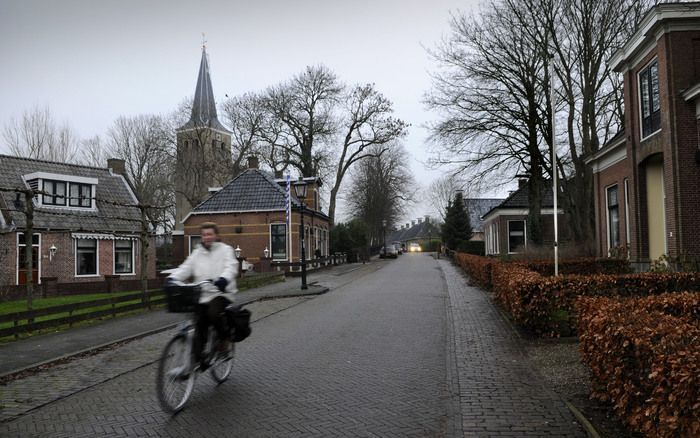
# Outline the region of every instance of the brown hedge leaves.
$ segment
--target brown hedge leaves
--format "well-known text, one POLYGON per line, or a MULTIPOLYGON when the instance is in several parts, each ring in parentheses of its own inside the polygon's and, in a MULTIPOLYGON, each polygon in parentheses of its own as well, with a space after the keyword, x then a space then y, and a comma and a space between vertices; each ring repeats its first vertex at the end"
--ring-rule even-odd
POLYGON ((619 416, 624 419, 631 428, 648 436, 663 437, 700 437, 700 292, 678 292, 639 298, 580 297, 577 302, 580 349, 584 361, 590 368, 593 385, 592 396, 600 400, 610 402, 619 416))

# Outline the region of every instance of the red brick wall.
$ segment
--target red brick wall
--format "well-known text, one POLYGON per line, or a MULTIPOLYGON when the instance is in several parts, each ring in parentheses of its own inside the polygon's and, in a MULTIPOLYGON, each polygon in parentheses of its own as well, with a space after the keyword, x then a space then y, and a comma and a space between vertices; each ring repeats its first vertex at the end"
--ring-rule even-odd
MULTIPOLYGON (((529 240, 529 232, 527 229, 527 216, 519 215, 501 215, 484 223, 484 230, 486 230, 495 222, 498 228, 498 239, 499 255, 508 255, 508 221, 522 220, 526 221, 526 237, 528 237, 528 246, 532 244, 529 240)), ((554 237, 554 230, 553 215, 551 213, 542 215, 543 237, 543 247, 553 247, 554 237)), ((558 218, 558 240, 560 246, 568 241, 570 237, 567 233, 567 217, 561 213, 558 218)))
MULTIPOLYGON (((184 254, 188 255, 189 236, 200 234, 199 226, 204 222, 214 222, 218 224, 221 240, 235 248, 239 246, 241 250, 241 257, 245 257, 248 262, 253 263, 259 262, 264 253, 266 246, 270 251, 270 223, 285 223, 285 211, 278 212, 240 213, 197 215, 190 216, 185 224, 185 235, 183 240, 184 254)), ((300 243, 299 238, 300 216, 299 212, 292 212, 292 255, 295 262, 300 256, 300 243)), ((329 230, 327 219, 316 217, 305 214, 304 219, 305 225, 312 228, 318 227, 326 231, 329 230)), ((314 242, 306 240, 307 258, 313 258, 314 242)))
MULTIPOLYGON (((99 263, 97 276, 75 277, 75 241, 71 236, 71 232, 49 232, 38 230, 41 235, 40 260, 40 277, 56 277, 59 283, 90 282, 103 280, 105 275, 112 275, 114 270, 113 259, 113 240, 98 240, 98 251, 99 263), (50 249, 53 245, 57 248, 54 256, 50 258, 50 249)), ((16 284, 17 251, 16 246, 17 233, 0 234, 0 284, 16 284)), ((156 278, 155 261, 155 241, 152 237, 149 247, 148 278, 156 278)), ((134 255, 135 275, 121 275, 120 277, 125 280, 140 278, 140 242, 135 242, 136 248, 134 255)))
POLYGON ((7 233, 5 234, 0 234, 0 285, 15 284, 16 280, 16 247, 15 243, 16 235, 15 233, 7 233))
POLYGON ((685 252, 700 258, 700 194, 696 187, 700 181, 700 170, 695 161, 695 154, 698 147, 698 125, 695 115, 695 105, 684 101, 681 94, 686 89, 700 81, 700 73, 694 62, 687 61, 692 54, 700 52, 700 31, 677 31, 664 34, 658 41, 657 46, 624 75, 625 120, 630 174, 630 192, 632 213, 630 218, 632 249, 632 260, 648 260, 648 232, 646 202, 646 187, 644 179, 645 161, 654 154, 663 154, 666 221, 666 235, 668 252, 673 258, 685 252), (661 115, 661 131, 641 141, 639 113, 638 73, 654 58, 658 58, 659 72, 661 115))
POLYGON ((618 191, 618 199, 620 223, 620 244, 625 245, 627 241, 626 223, 625 198, 624 182, 625 178, 630 178, 629 161, 626 159, 605 169, 598 173, 594 174, 594 189, 596 220, 596 251, 598 256, 604 257, 608 255, 608 228, 606 194, 606 189, 613 185, 617 185, 618 191))

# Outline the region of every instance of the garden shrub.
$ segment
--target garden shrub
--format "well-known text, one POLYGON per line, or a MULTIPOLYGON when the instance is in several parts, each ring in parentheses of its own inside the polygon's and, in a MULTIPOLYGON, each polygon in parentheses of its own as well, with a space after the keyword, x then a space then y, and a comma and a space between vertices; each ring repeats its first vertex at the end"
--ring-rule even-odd
POLYGON ((474 280, 481 286, 487 289, 491 289, 491 271, 493 264, 498 262, 490 258, 464 253, 455 253, 453 258, 458 265, 474 280))
MULTIPOLYGON (((563 260, 559 262, 559 275, 581 275, 604 274, 626 274, 632 272, 629 262, 624 259, 618 259, 608 258, 604 259, 594 258, 576 258, 578 259, 563 260)), ((554 276, 554 264, 553 260, 534 260, 532 261, 523 261, 513 262, 520 264, 545 276, 554 276)))
MULTIPOLYGON (((480 285, 493 291, 496 300, 511 316, 516 324, 533 333, 543 335, 556 335, 562 327, 561 315, 569 314, 570 329, 575 329, 576 314, 574 305, 578 296, 598 296, 619 297, 656 295, 667 292, 692 290, 696 291, 700 290, 700 273, 645 273, 616 275, 608 274, 545 276, 529 268, 527 263, 519 262, 502 262, 489 258, 457 253, 454 260, 480 285), (557 321, 552 320, 556 314, 557 321)), ((583 266, 592 266, 593 261, 586 260, 571 262, 572 270, 579 269, 583 266)), ((609 266, 599 269, 622 269, 622 265, 611 262, 609 266)), ((536 266, 546 272, 546 262, 537 262, 536 266)))
POLYGON ((637 298, 580 297, 577 301, 580 348, 583 360, 589 366, 593 387, 592 396, 599 400, 611 403, 616 413, 633 429, 647 436, 664 437, 700 437, 700 318, 700 292, 677 292, 637 298))

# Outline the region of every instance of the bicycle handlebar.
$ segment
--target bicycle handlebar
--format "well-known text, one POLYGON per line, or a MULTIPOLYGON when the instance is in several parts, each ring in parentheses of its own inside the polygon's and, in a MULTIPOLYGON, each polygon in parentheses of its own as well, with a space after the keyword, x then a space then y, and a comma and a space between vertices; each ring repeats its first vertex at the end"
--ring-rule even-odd
POLYGON ((198 287, 208 283, 209 284, 213 285, 213 281, 211 280, 205 280, 197 282, 191 283, 186 283, 182 281, 173 279, 170 279, 170 283, 177 286, 186 287, 198 287))

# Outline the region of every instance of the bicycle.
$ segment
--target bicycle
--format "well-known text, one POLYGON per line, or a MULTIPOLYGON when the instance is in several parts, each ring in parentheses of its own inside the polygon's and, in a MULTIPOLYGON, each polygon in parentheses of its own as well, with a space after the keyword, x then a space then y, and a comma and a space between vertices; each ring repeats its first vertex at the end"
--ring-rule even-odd
MULTIPOLYGON (((156 378, 156 384, 159 403, 164 410, 174 415, 184 408, 193 391, 197 374, 202 370, 193 364, 192 352, 195 332, 194 319, 180 323, 174 337, 167 343, 159 360, 156 378)), ((232 370, 235 351, 234 342, 224 342, 225 348, 221 349, 221 343, 214 328, 210 327, 203 353, 204 361, 214 380, 219 384, 227 380, 232 370)), ((176 288, 166 288, 168 312, 189 313, 194 311, 201 292, 217 289, 209 280, 190 284, 175 282, 176 288)), ((231 332, 231 340, 243 340, 235 336, 237 324, 230 324, 231 318, 241 314, 249 319, 250 312, 241 307, 230 304, 220 316, 227 323, 227 332, 231 332)))

